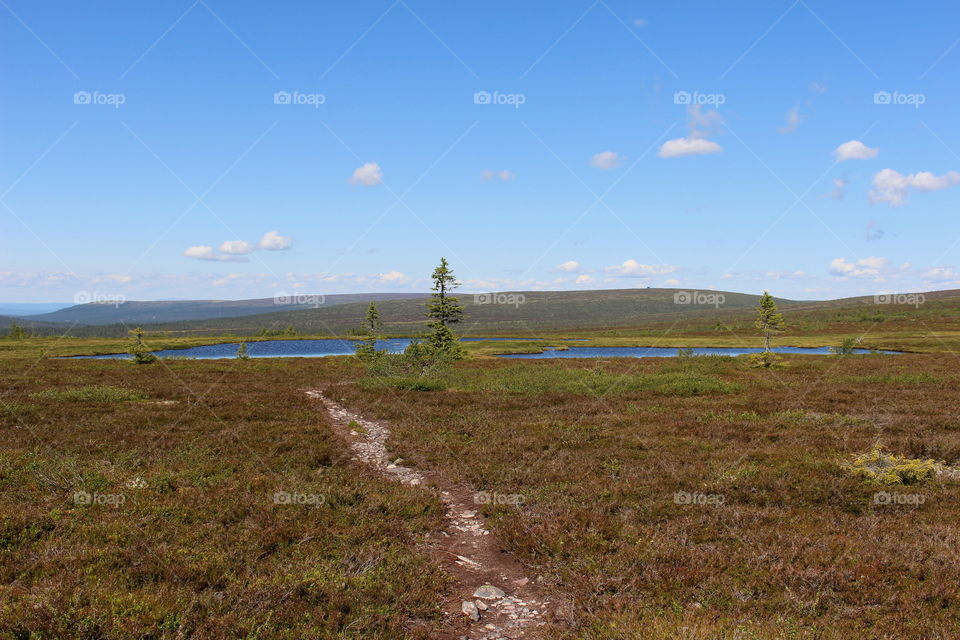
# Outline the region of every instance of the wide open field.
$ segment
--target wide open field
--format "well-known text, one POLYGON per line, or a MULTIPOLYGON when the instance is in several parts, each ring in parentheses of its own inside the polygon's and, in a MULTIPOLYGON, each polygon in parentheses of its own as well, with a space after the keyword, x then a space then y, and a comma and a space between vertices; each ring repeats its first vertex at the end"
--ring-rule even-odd
POLYGON ((760 372, 732 358, 560 361, 466 360, 422 391, 401 390, 385 379, 369 378, 349 359, 221 361, 172 361, 140 367, 125 362, 52 360, 8 351, 1 361, 0 534, 0 628, 8 638, 284 638, 416 638, 457 629, 440 614, 440 603, 449 597, 447 578, 420 545, 426 534, 442 527, 441 502, 429 491, 388 483, 353 465, 304 390, 321 387, 350 410, 393 424, 392 450, 412 464, 514 503, 480 505, 493 532, 557 603, 550 638, 952 638, 960 626, 960 487, 943 479, 895 488, 870 485, 843 472, 841 463, 881 442, 894 453, 955 463, 960 457, 958 359, 951 354, 787 358, 787 369, 760 372), (276 492, 305 496, 302 504, 276 504, 276 492))

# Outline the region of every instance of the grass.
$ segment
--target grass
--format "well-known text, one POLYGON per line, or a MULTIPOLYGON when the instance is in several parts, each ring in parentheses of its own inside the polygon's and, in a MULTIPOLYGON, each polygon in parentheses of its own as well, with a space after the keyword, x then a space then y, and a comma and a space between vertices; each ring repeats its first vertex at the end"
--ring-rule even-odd
MULTIPOLYGON (((172 361, 141 367, 118 361, 50 359, 44 352, 83 351, 85 342, 35 340, 0 355, 0 638, 237 638, 424 638, 445 632, 458 636, 438 611, 449 583, 422 546, 443 524, 439 497, 379 479, 354 466, 303 390, 327 384, 341 404, 394 425, 389 453, 481 491, 522 495, 523 503, 481 505, 491 529, 548 592, 557 618, 546 634, 563 640, 780 638, 948 638, 959 628, 960 485, 945 474, 904 485, 869 483, 847 466, 881 441, 892 461, 932 460, 953 469, 960 459, 955 362, 951 354, 883 356, 785 356, 788 368, 763 372, 731 357, 512 361, 481 355, 418 384, 366 376, 349 358, 172 361), (878 490, 922 495, 923 500, 876 502, 878 490), (276 503, 277 493, 314 495, 312 502, 276 503)), ((85 348, 110 348, 110 341, 97 339, 85 348)))
POLYGON ((788 356, 789 368, 772 372, 746 368, 734 359, 564 361, 505 362, 476 360, 456 367, 445 391, 418 394, 356 384, 339 391, 348 406, 369 408, 396 426, 391 448, 407 460, 437 468, 482 490, 524 495, 522 506, 484 505, 495 533, 552 588, 570 625, 554 637, 586 639, 641 638, 948 638, 960 624, 960 614, 948 604, 960 599, 960 556, 944 548, 960 541, 960 485, 947 480, 928 481, 903 488, 924 498, 919 504, 879 504, 874 497, 879 488, 846 471, 846 462, 870 449, 880 435, 891 453, 906 459, 933 458, 952 464, 960 458, 954 408, 960 401, 957 385, 846 383, 873 375, 901 381, 909 374, 951 379, 955 365, 951 356, 788 356), (691 395, 675 381, 709 378, 725 388, 691 395))
POLYGON ((446 579, 419 547, 419 540, 441 522, 441 505, 428 494, 379 480, 350 466, 323 418, 308 403, 302 387, 342 377, 346 362, 177 362, 141 367, 117 361, 5 360, 0 363, 0 536, 0 638, 424 638, 441 625, 437 603, 446 579), (292 504, 274 500, 278 491, 317 497, 292 504))
POLYGON ((559 366, 551 362, 537 361, 482 370, 460 369, 449 376, 448 384, 451 389, 492 394, 513 393, 538 395, 547 394, 584 394, 594 396, 604 396, 646 392, 657 395, 685 397, 708 394, 736 393, 739 389, 737 385, 726 382, 712 372, 738 366, 734 358, 703 358, 696 361, 650 373, 612 373, 603 366, 590 361, 577 362, 570 366, 559 366))
POLYGON ((97 403, 120 402, 143 400, 148 397, 144 392, 128 388, 103 385, 94 385, 75 387, 46 389, 42 391, 30 394, 29 398, 50 402, 82 402, 97 403))

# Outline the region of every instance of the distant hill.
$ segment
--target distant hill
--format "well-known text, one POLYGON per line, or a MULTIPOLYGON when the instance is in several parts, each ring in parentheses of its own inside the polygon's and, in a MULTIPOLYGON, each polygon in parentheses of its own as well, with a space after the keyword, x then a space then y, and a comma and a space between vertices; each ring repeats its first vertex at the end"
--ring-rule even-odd
MULTIPOLYGON (((732 292, 667 289, 621 289, 617 290, 509 292, 494 294, 459 294, 466 311, 466 319, 457 330, 466 335, 488 334, 533 335, 546 331, 598 330, 639 326, 651 323, 729 316, 756 307, 759 296, 732 292)), ((343 335, 356 328, 364 317, 367 303, 346 303, 338 305, 260 314, 254 316, 211 319, 193 322, 178 322, 144 326, 154 331, 168 331, 174 334, 224 334, 253 335, 262 330, 275 330, 293 326, 299 333, 343 335)), ((425 330, 424 299, 383 300, 377 305, 387 333, 418 335, 425 330)), ((777 298, 779 306, 786 308, 810 303, 777 298)))
POLYGON ((243 300, 129 301, 120 304, 104 303, 91 303, 73 306, 49 313, 29 316, 29 320, 40 323, 63 323, 87 325, 138 324, 142 325, 184 321, 192 321, 219 318, 232 318, 317 307, 322 308, 345 304, 396 299, 422 299, 430 295, 422 293, 364 293, 360 294, 339 294, 315 297, 290 295, 286 297, 243 300))
MULTIPOLYGON (((459 297, 466 309, 466 317, 456 330, 466 336, 503 335, 531 338, 550 334, 605 333, 611 335, 681 332, 692 335, 737 332, 752 333, 757 295, 716 290, 638 289, 498 293, 496 297, 461 293, 459 297)), ((393 335, 417 335, 425 332, 424 306, 428 294, 360 294, 328 296, 318 308, 273 304, 273 299, 237 301, 129 302, 116 308, 110 305, 82 305, 54 313, 24 318, 0 317, 0 335, 14 320, 29 330, 48 335, 58 335, 68 331, 71 336, 124 336, 134 323, 152 333, 165 333, 172 336, 213 335, 251 336, 280 331, 292 326, 297 333, 315 335, 347 335, 359 326, 370 300, 376 300, 386 333, 393 335), (193 316, 175 321, 150 321, 154 317, 169 318, 178 314, 193 316), (97 322, 83 324, 84 312, 97 322), (66 321, 49 322, 55 317, 66 321)), ((821 301, 777 300, 792 333, 822 331, 829 327, 838 332, 952 329, 960 326, 960 289, 879 298, 867 296, 821 301)))
POLYGON ((70 306, 74 303, 8 303, 0 302, 0 316, 7 316, 22 317, 53 312, 70 306))

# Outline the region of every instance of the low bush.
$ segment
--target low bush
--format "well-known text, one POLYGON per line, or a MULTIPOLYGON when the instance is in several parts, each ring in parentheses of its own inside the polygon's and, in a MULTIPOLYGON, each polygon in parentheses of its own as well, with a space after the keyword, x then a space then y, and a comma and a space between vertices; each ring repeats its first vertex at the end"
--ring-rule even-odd
POLYGON ((31 398, 50 401, 83 402, 119 402, 143 400, 149 397, 145 393, 132 389, 102 385, 85 386, 62 389, 49 389, 31 394, 31 398))
POLYGON ((859 455, 845 465, 846 469, 858 477, 871 482, 888 485, 913 484, 919 483, 932 479, 936 476, 938 469, 937 463, 931 459, 924 460, 894 455, 886 451, 879 445, 873 448, 870 452, 859 455))

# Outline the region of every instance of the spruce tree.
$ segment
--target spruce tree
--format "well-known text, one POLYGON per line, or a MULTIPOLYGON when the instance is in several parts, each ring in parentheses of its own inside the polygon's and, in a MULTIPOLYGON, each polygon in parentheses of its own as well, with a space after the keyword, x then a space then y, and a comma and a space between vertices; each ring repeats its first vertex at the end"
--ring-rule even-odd
POLYGON ((755 326, 763 332, 765 344, 764 352, 770 352, 770 341, 773 334, 782 332, 785 327, 784 317, 778 311, 776 303, 773 297, 766 290, 761 297, 757 309, 758 314, 756 319, 755 326))
POLYGON ((379 312, 375 304, 371 302, 368 307, 364 321, 360 329, 367 337, 357 342, 355 346, 355 353, 361 360, 374 358, 386 352, 386 350, 377 350, 376 345, 382 325, 379 312))
POLYGON ((137 328, 128 332, 130 336, 130 346, 128 350, 133 356, 135 364, 149 364, 157 361, 157 356, 150 352, 144 343, 142 338, 143 334, 143 330, 138 326, 137 328))
POLYGON ((445 258, 441 258, 440 264, 432 273, 433 284, 431 298, 427 305, 427 317, 431 319, 428 325, 432 331, 428 339, 428 344, 436 351, 457 359, 463 356, 458 338, 449 326, 462 320, 465 308, 459 304, 459 299, 450 295, 459 285, 454 274, 445 258))

